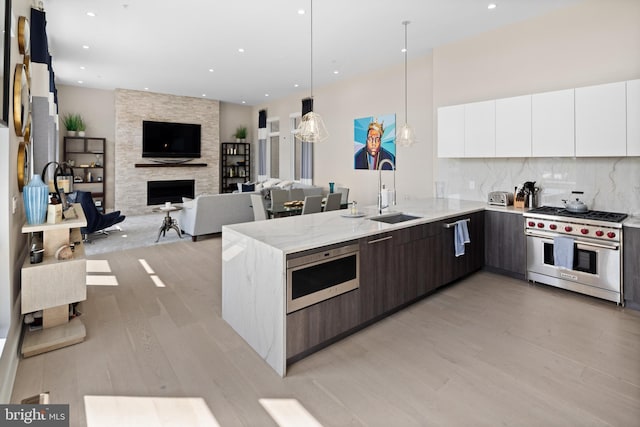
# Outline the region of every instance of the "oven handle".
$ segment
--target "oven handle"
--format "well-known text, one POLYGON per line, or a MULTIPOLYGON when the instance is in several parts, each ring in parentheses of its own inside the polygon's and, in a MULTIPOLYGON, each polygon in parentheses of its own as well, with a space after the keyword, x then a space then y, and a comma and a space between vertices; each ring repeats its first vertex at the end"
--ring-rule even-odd
MULTIPOLYGON (((601 248, 613 250, 619 250, 619 244, 615 243, 609 244, 597 242, 589 242, 582 240, 573 238, 576 244, 584 246, 596 247, 601 248)), ((543 238, 552 239, 557 236, 557 234, 541 232, 526 231, 525 235, 532 237, 536 237, 543 238)))

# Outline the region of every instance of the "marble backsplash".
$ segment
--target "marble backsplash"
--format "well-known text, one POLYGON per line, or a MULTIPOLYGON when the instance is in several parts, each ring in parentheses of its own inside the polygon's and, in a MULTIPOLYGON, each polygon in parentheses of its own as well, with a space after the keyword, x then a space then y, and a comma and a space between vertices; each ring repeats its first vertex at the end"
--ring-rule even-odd
POLYGON ((445 182, 445 197, 482 201, 486 201, 490 191, 513 191, 516 186, 520 188, 525 181, 535 181, 540 190, 539 205, 563 206, 562 200, 571 197, 571 191, 584 191, 580 198, 590 209, 628 213, 635 216, 640 216, 640 157, 621 157, 617 158, 521 158, 499 159, 438 159, 437 181, 445 182))

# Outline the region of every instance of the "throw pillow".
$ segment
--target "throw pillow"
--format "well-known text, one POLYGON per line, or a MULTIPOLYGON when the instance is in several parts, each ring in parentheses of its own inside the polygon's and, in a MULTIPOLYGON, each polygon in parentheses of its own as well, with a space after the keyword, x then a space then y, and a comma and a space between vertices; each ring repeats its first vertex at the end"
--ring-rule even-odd
POLYGON ((182 197, 183 207, 188 209, 194 207, 195 203, 193 199, 186 197, 182 197))
POLYGON ((242 186, 241 191, 244 192, 251 192, 255 191, 255 184, 253 183, 243 183, 242 186))

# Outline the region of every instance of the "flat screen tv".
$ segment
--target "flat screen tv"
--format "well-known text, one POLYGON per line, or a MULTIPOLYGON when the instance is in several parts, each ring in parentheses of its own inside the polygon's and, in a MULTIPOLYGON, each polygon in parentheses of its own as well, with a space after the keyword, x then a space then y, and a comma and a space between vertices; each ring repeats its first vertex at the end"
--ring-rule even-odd
POLYGON ((201 158, 201 125, 197 124, 172 123, 168 122, 143 121, 142 144, 142 157, 167 158, 201 158))

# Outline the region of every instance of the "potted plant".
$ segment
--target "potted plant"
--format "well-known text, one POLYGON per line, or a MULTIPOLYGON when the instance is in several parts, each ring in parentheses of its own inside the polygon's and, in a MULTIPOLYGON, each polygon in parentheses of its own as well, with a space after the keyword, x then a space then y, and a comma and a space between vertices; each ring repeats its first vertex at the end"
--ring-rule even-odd
POLYGON ((86 124, 80 115, 78 113, 77 118, 77 132, 78 136, 83 137, 85 136, 86 126, 86 124))
POLYGON ((80 116, 76 114, 66 114, 63 118, 63 123, 67 131, 67 135, 70 136, 76 136, 78 129, 78 120, 80 119, 81 120, 80 116))
POLYGON ((236 140, 236 142, 244 142, 246 141, 247 133, 247 127, 245 126, 238 126, 236 130, 235 136, 236 140))

